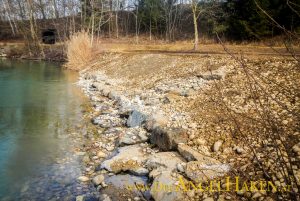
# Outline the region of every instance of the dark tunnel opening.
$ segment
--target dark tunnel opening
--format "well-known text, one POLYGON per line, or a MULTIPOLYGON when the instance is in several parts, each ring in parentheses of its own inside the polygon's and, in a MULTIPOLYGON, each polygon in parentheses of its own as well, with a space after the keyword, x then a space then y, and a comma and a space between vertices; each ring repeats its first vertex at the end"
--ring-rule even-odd
POLYGON ((44 44, 55 44, 56 40, 56 30, 54 29, 49 29, 42 32, 42 40, 44 44))

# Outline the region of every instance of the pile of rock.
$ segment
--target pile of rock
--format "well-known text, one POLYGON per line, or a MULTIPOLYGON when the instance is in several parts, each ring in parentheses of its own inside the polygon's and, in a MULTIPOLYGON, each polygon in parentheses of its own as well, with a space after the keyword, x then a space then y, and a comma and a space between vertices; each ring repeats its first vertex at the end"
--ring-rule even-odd
MULTIPOLYGON (((105 144, 99 142, 96 147, 103 147, 93 158, 99 162, 99 166, 95 168, 95 172, 92 181, 95 186, 105 192, 107 200, 113 197, 107 189, 118 187, 114 186, 106 186, 115 183, 114 180, 119 180, 123 187, 126 185, 122 179, 125 175, 132 177, 147 177, 151 183, 147 183, 148 189, 143 189, 149 192, 152 198, 163 201, 184 200, 192 194, 190 191, 174 190, 182 187, 179 182, 181 178, 187 181, 199 182, 199 179, 206 181, 224 176, 230 172, 230 166, 203 154, 186 145, 189 139, 190 133, 189 129, 193 130, 196 126, 191 124, 191 128, 172 127, 160 106, 166 104, 161 100, 165 95, 165 91, 160 88, 168 88, 166 83, 158 87, 155 92, 151 91, 153 100, 158 100, 159 104, 154 106, 143 100, 142 96, 133 98, 129 93, 125 94, 119 85, 114 84, 122 81, 110 83, 105 76, 94 72, 93 75, 86 74, 81 77, 80 84, 93 102, 95 110, 99 114, 91 120, 93 124, 105 129, 101 136, 107 138, 102 140, 111 141, 105 144), (158 190, 162 186, 168 186, 172 190, 158 190)), ((195 84, 194 89, 209 79, 219 79, 219 76, 211 75, 213 77, 207 76, 203 76, 195 77, 191 84, 195 84)), ((145 195, 135 192, 136 200, 143 199, 145 195)), ((79 177, 80 181, 85 182, 91 179, 84 177, 79 177)), ((178 87, 186 87, 180 85, 185 80, 178 80, 178 87)), ((145 185, 144 180, 140 185, 145 185)), ((205 198, 207 194, 201 195, 205 198)), ((131 194, 127 192, 123 194, 131 194)))

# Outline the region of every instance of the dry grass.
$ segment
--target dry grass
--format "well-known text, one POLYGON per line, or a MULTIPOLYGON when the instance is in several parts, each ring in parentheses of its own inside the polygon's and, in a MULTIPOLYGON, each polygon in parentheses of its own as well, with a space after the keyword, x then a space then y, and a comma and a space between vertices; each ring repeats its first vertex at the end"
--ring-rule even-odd
MULTIPOLYGON (((94 50, 99 53, 106 52, 129 53, 149 53, 172 54, 185 54, 194 55, 201 54, 226 54, 222 45, 215 43, 210 43, 201 41, 199 44, 199 50, 195 51, 193 49, 193 41, 179 41, 171 43, 168 43, 164 41, 155 40, 151 41, 141 42, 137 45, 132 38, 125 39, 123 38, 118 39, 98 38, 97 41, 101 41, 101 49, 94 50)), ((246 55, 251 56, 250 55, 263 57, 268 56, 278 56, 278 52, 285 55, 290 55, 287 51, 285 45, 281 44, 277 46, 276 44, 268 46, 261 44, 257 43, 243 44, 235 44, 231 43, 229 44, 225 43, 227 48, 230 48, 231 51, 236 54, 242 53, 246 55)), ((294 46, 295 53, 300 55, 300 48, 294 46)))
POLYGON ((91 42, 91 38, 89 34, 90 33, 83 31, 73 34, 70 39, 67 43, 67 58, 68 62, 65 66, 70 69, 74 70, 78 70, 78 71, 86 68, 91 60, 93 59, 93 46, 91 42))

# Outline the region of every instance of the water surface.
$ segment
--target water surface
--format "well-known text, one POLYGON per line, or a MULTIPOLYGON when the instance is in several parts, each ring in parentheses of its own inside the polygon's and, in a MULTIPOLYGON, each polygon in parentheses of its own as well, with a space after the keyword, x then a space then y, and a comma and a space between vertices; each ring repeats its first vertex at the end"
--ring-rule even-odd
POLYGON ((74 151, 80 142, 81 137, 80 133, 75 127, 77 123, 81 121, 82 116, 80 107, 84 100, 79 90, 74 83, 77 77, 76 73, 64 70, 57 64, 43 62, 29 61, 22 61, 0 60, 0 179, 0 200, 60 200, 63 196, 65 200, 69 197, 82 193, 83 189, 75 182, 80 172, 80 166, 79 162, 74 155, 74 151))

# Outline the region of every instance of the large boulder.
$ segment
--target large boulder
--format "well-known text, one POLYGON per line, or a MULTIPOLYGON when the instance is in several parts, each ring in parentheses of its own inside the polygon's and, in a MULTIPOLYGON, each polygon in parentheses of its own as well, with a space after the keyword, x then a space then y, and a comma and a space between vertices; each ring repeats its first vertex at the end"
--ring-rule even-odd
POLYGON ((129 171, 133 172, 138 171, 142 168, 144 164, 147 160, 149 154, 143 152, 143 148, 138 145, 130 145, 132 146, 128 146, 119 148, 116 155, 110 159, 106 160, 101 164, 101 168, 107 170, 111 172, 118 173, 124 171, 129 171))
POLYGON ((106 184, 110 184, 118 188, 125 189, 125 188, 131 190, 139 190, 137 189, 136 188, 136 184, 139 185, 144 185, 145 187, 149 184, 147 184, 147 180, 146 178, 134 176, 129 174, 120 174, 118 175, 114 175, 106 178, 105 181, 106 184))
POLYGON ((180 143, 186 143, 188 138, 188 136, 186 130, 179 128, 168 129, 164 129, 160 127, 155 127, 152 131, 150 139, 151 143, 157 145, 160 149, 164 151, 175 150, 177 149, 177 145, 180 143))
POLYGON ((151 131, 155 129, 153 128, 160 127, 166 127, 169 120, 167 116, 163 113, 162 112, 159 112, 152 114, 147 120, 145 124, 146 129, 151 131))
POLYGON ((179 201, 186 200, 182 190, 180 190, 178 185, 176 184, 178 180, 176 178, 172 177, 172 172, 170 171, 163 171, 161 174, 156 177, 155 178, 151 187, 150 193, 154 200, 157 201, 179 201))
POLYGON ((144 122, 145 124, 146 119, 146 115, 145 115, 140 112, 136 110, 133 110, 129 116, 129 118, 127 120, 127 126, 130 127, 136 127, 141 126, 144 122))
POLYGON ((110 199, 116 201, 118 200, 123 201, 132 200, 132 198, 144 197, 146 200, 150 200, 150 192, 149 194, 150 187, 148 186, 147 179, 146 177, 139 177, 128 174, 118 174, 120 175, 115 175, 105 178, 105 182, 108 186, 105 188, 101 189, 100 193, 109 195, 110 199))
POLYGON ((171 171, 169 172, 176 170, 177 168, 177 164, 180 164, 185 162, 185 160, 176 152, 161 152, 151 155, 146 163, 147 168, 151 170, 157 169, 171 171))

